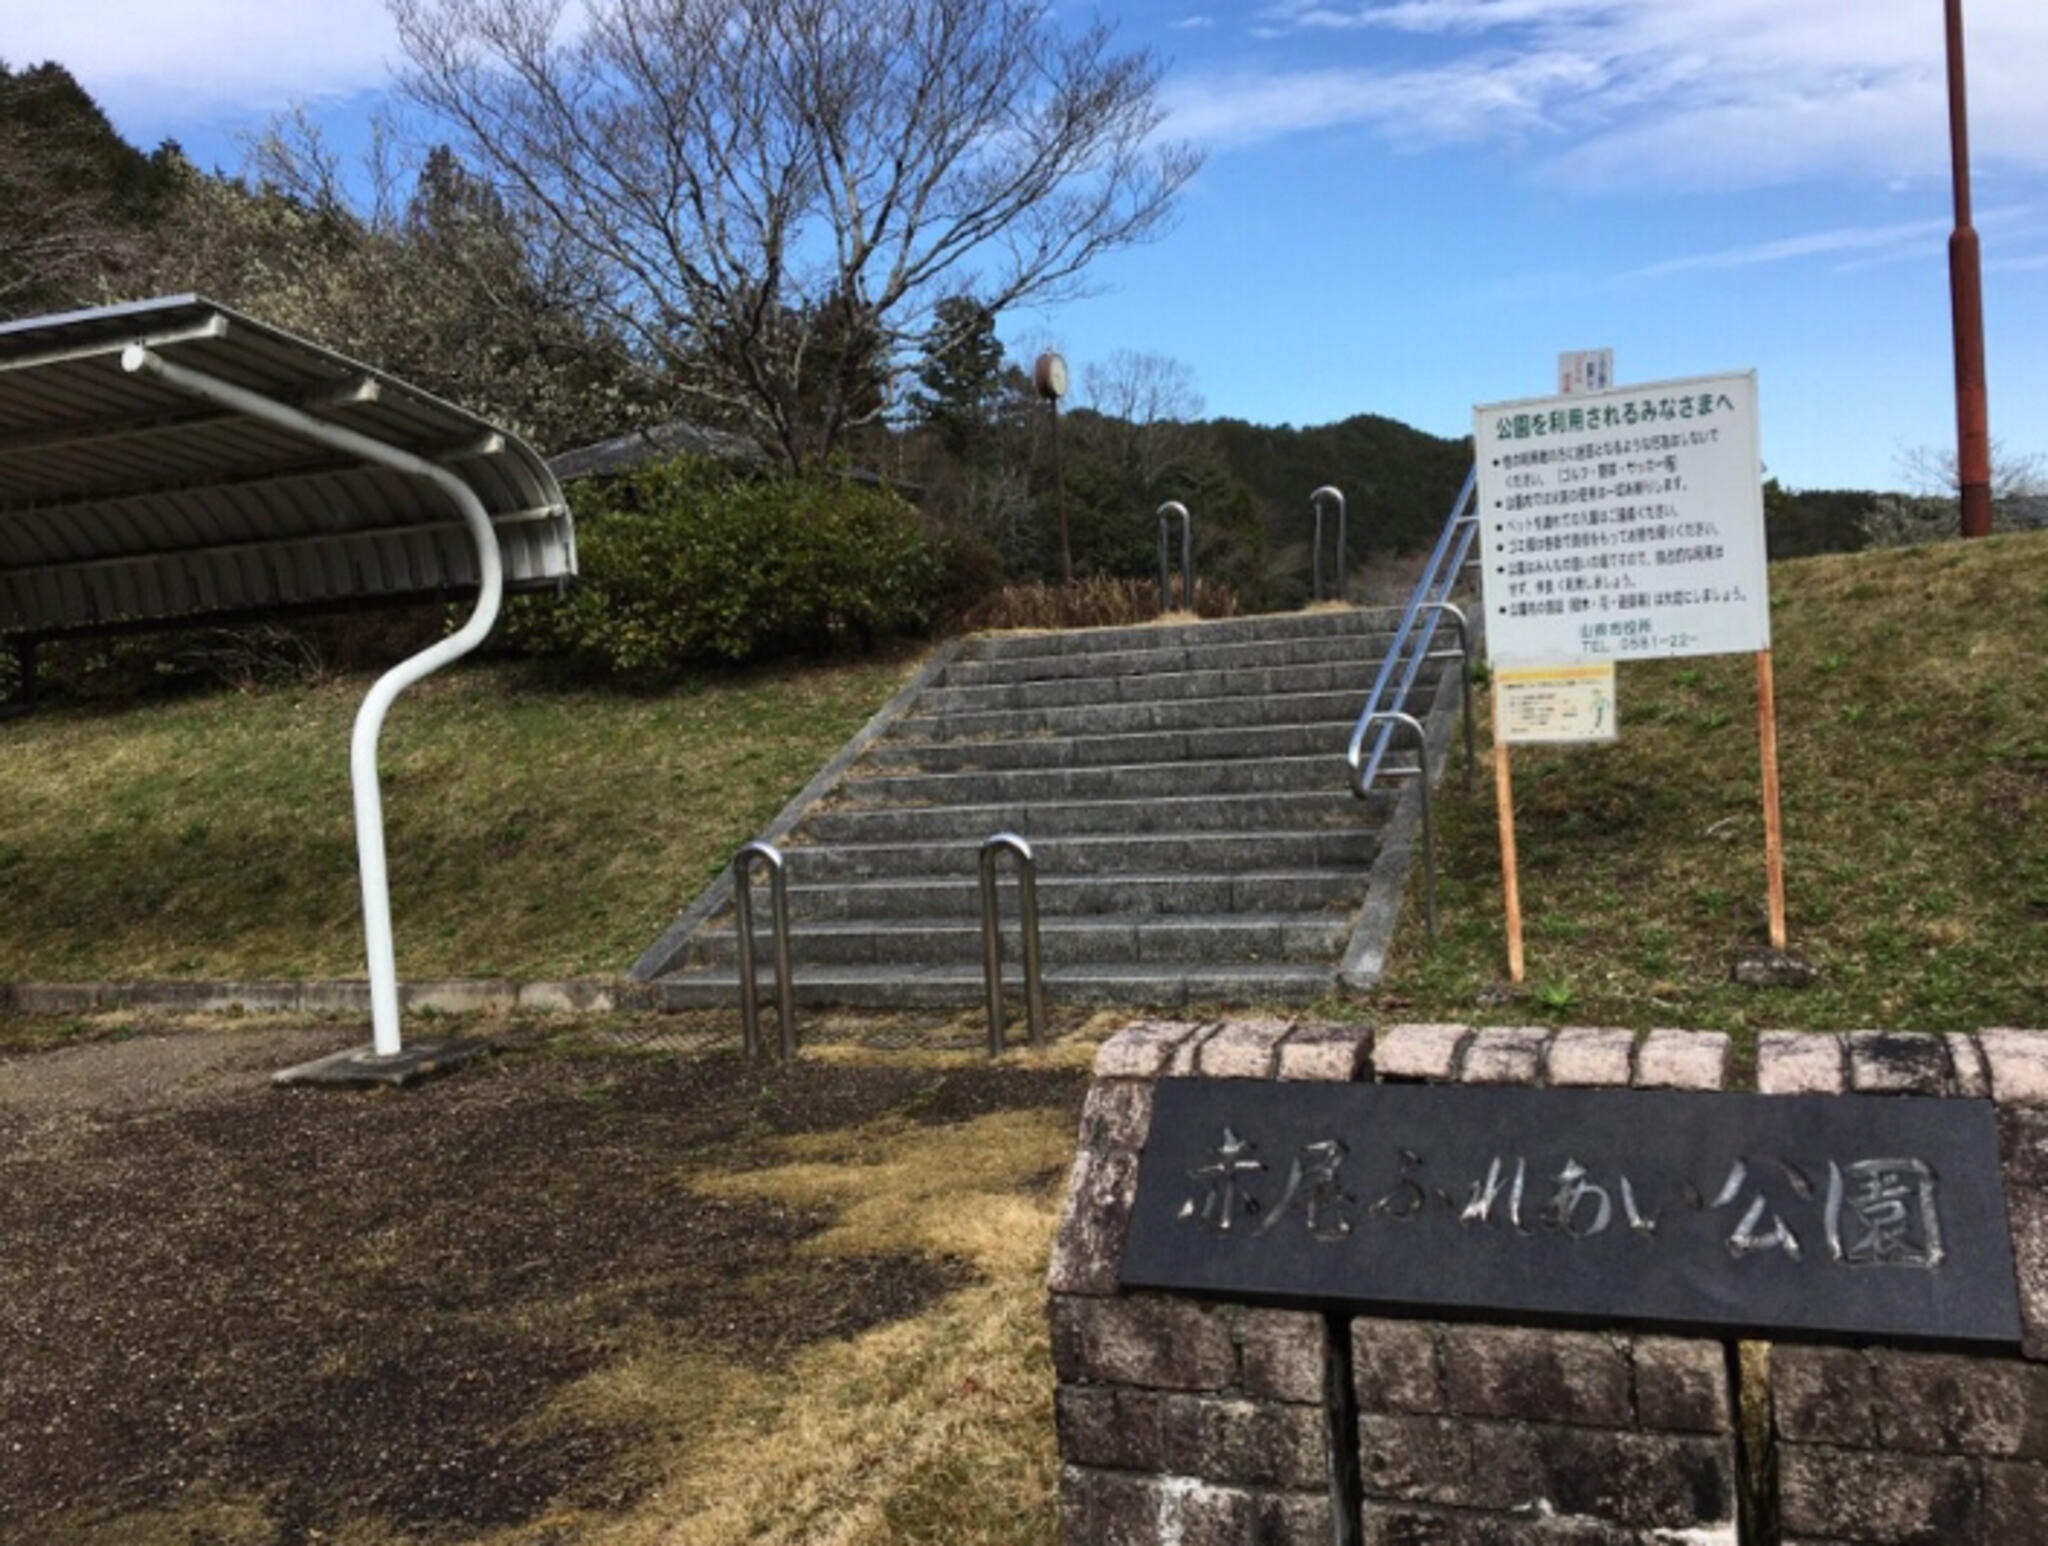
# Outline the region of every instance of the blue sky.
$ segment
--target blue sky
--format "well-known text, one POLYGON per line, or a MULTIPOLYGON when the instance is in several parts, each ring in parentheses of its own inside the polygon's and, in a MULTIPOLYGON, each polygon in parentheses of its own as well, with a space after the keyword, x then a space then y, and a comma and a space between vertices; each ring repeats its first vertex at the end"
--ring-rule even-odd
MULTIPOLYGON (((1169 132, 1206 146, 1210 157, 1167 237, 1101 264, 1094 297, 1010 319, 1004 333, 1019 352, 1056 343, 1077 366, 1127 348, 1188 361, 1213 414, 1304 424, 1378 411, 1445 435, 1468 432, 1472 404, 1549 392, 1559 349, 1612 345, 1623 383, 1754 367, 1760 372, 1764 458, 1793 487, 1889 486, 1901 448, 1953 442, 1945 241, 1950 213, 1940 0, 1129 0, 1103 8, 1125 42, 1165 54, 1169 132)), ((71 66, 133 140, 177 137, 202 164, 237 165, 240 135, 298 99, 346 140, 381 94, 397 45, 378 0, 0 0, 0 55, 17 64, 52 56, 71 66)), ((1976 204, 1984 246, 1991 428, 2013 453, 2048 452, 2048 43, 2043 0, 1967 0, 1976 204)))

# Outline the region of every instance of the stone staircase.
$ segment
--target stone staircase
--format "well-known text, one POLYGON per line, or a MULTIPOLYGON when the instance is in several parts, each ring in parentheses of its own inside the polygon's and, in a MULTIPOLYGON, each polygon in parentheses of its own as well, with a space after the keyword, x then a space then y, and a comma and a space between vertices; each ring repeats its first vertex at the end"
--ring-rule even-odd
MULTIPOLYGON (((1387 782, 1365 802, 1349 794, 1342 752, 1397 615, 1353 608, 1187 624, 973 637, 947 648, 768 830, 787 859, 797 1002, 892 1007, 975 1004, 982 998, 977 857, 982 840, 1003 829, 1025 836, 1036 850, 1043 958, 1050 1001, 1154 1006, 1308 1000, 1331 989, 1372 883, 1383 933, 1389 930, 1405 865, 1376 864, 1397 803, 1416 804, 1411 782, 1387 782)), ((633 975, 657 982, 669 1007, 730 1007, 738 1001, 737 947, 728 880, 720 879, 639 961, 633 975)), ((1020 981, 1014 882, 1002 866, 1006 980, 1020 981)), ((758 882, 755 916, 763 994, 774 976, 766 887, 758 882)), ((1431 707, 1440 666, 1432 662, 1412 712, 1448 725, 1431 707)))

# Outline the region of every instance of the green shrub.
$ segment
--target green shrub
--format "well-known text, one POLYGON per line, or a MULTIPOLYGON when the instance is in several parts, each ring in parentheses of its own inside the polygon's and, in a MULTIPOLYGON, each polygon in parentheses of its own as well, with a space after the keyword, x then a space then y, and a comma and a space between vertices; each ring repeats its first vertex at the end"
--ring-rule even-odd
POLYGON ((734 663, 868 645, 882 637, 923 627, 931 617, 943 569, 938 547, 913 509, 892 493, 834 479, 745 476, 708 463, 683 459, 641 469, 616 483, 579 487, 575 505, 580 581, 560 597, 524 597, 508 611, 506 641, 526 652, 565 656, 580 665, 626 678, 655 679, 705 663, 734 663))

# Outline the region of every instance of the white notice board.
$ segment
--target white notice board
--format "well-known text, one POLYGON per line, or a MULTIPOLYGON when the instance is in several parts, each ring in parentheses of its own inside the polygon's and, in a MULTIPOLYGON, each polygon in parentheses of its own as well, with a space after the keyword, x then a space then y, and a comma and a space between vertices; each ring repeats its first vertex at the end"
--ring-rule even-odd
POLYGON ((1647 659, 1759 651, 1770 648, 1769 604, 1759 452, 1756 378, 1754 371, 1475 408, 1474 416, 1488 657, 1495 662, 1647 659))

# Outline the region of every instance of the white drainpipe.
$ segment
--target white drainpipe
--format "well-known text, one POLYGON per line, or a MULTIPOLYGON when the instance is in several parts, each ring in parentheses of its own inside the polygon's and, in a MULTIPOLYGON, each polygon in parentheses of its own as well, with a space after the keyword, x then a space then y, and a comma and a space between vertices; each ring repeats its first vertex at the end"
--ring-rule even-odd
POLYGON ((405 688, 474 649, 488 635, 500 608, 503 587, 501 554, 489 517, 477 495, 462 479, 439 465, 366 435, 321 420, 261 394, 166 360, 142 345, 131 345, 121 353, 122 370, 151 377, 187 395, 274 425, 362 459, 432 483, 457 506, 477 547, 480 593, 475 610, 461 629, 394 667, 376 681, 360 707, 351 737, 350 762, 373 1021, 373 1052, 380 1057, 396 1056, 401 1049, 399 1004, 389 898, 377 750, 383 721, 392 703, 405 688))

